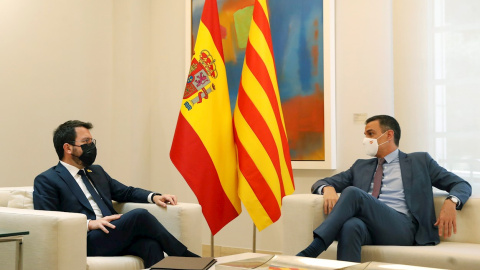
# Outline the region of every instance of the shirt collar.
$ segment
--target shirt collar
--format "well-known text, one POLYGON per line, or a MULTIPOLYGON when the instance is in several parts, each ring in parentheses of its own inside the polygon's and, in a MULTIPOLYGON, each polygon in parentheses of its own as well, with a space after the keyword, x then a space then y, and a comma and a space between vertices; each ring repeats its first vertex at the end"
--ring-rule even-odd
POLYGON ((386 163, 390 163, 397 158, 398 158, 399 153, 399 149, 398 148, 396 149, 392 152, 386 156, 385 156, 384 160, 385 158, 386 163))
POLYGON ((74 177, 77 175, 80 170, 79 168, 78 170, 78 168, 74 166, 64 162, 60 160, 60 163, 68 170, 70 174, 74 177))

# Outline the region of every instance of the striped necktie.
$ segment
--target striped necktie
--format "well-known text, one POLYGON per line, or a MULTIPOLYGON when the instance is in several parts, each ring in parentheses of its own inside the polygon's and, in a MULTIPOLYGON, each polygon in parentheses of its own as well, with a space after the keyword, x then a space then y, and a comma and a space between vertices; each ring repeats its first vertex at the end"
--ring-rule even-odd
POLYGON ((380 193, 381 186, 383 175, 383 164, 385 161, 385 159, 384 158, 380 158, 379 160, 378 158, 378 165, 374 175, 374 182, 372 194, 373 197, 378 198, 378 197, 380 193))

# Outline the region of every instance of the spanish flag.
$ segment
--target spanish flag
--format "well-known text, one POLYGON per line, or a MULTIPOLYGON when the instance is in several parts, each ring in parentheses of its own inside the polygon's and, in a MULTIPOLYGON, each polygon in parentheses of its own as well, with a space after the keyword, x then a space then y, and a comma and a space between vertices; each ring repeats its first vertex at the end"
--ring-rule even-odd
POLYGON ((245 58, 234 115, 234 130, 238 159, 239 195, 257 228, 261 231, 268 226, 278 220, 281 214, 281 204, 283 196, 294 193, 294 184, 289 150, 278 88, 267 5, 266 0, 256 0, 248 39, 245 58))
POLYGON ((204 6, 188 77, 170 153, 171 160, 196 195, 212 234, 214 235, 228 223, 241 213, 241 204, 237 193, 238 189, 238 181, 236 169, 237 162, 233 136, 232 115, 231 111, 220 29, 217 5, 216 0, 206 0, 204 6))

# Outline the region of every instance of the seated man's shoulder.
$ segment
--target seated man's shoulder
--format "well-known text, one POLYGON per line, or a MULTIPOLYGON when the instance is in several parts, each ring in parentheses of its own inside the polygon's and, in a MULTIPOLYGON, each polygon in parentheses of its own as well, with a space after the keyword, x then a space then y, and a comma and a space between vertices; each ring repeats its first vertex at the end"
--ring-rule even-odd
POLYGON ((57 185, 60 176, 56 170, 56 166, 54 166, 36 176, 34 180, 34 185, 35 189, 40 187, 49 186, 53 186, 57 185))
POLYGON ((52 167, 39 174, 37 177, 44 176, 48 177, 54 174, 56 174, 56 169, 57 165, 56 165, 52 167))
POLYGON ((406 153, 404 154, 408 157, 416 158, 420 158, 424 159, 427 158, 431 158, 430 154, 427 152, 413 152, 411 153, 406 153))
POLYGON ((372 162, 376 160, 378 158, 369 158, 365 159, 357 159, 352 166, 361 165, 367 164, 372 162))
POLYGON ((105 172, 105 171, 101 165, 95 164, 96 165, 92 165, 86 168, 88 170, 90 170, 94 172, 105 172))

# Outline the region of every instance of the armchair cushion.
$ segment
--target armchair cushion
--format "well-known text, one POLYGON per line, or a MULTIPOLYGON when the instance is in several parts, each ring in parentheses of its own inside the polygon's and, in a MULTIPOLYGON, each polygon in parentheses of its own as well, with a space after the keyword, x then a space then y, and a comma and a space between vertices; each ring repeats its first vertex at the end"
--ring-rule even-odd
POLYGON ((32 191, 26 190, 13 190, 11 191, 10 192, 10 198, 8 202, 7 207, 11 208, 28 209, 33 209, 33 189, 32 191))
POLYGON ((8 207, 24 209, 33 209, 33 186, 26 186, 24 187, 6 187, 0 188, 0 207, 8 207))
POLYGON ((144 267, 143 261, 138 257, 130 255, 125 256, 105 257, 87 257, 87 270, 93 270, 97 269, 100 270, 124 270, 139 269, 143 269, 144 267))

